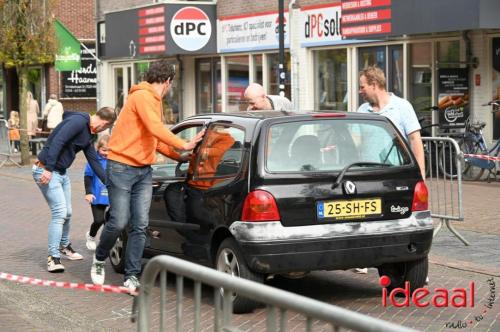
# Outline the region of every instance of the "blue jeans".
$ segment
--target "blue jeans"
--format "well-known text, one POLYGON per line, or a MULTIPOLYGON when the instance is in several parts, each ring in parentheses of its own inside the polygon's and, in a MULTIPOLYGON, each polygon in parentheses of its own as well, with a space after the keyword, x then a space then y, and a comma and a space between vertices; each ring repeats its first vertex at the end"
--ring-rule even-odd
POLYGON ((60 246, 67 246, 70 242, 69 237, 71 214, 72 216, 71 195, 71 186, 70 179, 67 173, 63 175, 56 171, 52 172, 52 177, 48 185, 43 185, 39 183, 40 175, 44 172, 43 168, 33 166, 32 173, 34 179, 41 191, 49 206, 51 213, 51 220, 48 227, 48 255, 55 257, 60 257, 60 253, 59 250, 60 246))
POLYGON ((146 232, 149 222, 149 213, 152 196, 152 170, 150 166, 140 167, 134 167, 111 160, 107 160, 107 184, 110 207, 110 211, 109 220, 105 223, 100 237, 100 241, 95 254, 97 260, 103 261, 109 256, 109 252, 112 248, 121 232, 128 226, 128 234, 125 258, 125 279, 131 276, 137 276, 141 271, 141 262, 145 244, 146 236, 146 232))

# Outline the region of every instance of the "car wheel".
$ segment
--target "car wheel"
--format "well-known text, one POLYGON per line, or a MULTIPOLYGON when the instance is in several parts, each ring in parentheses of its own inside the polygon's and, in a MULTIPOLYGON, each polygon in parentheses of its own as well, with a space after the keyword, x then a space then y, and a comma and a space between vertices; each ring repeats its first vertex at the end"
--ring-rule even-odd
MULTIPOLYGON (((217 270, 237 277, 243 278, 257 282, 263 282, 263 275, 258 273, 253 272, 249 269, 239 248, 236 242, 233 238, 227 238, 220 245, 215 258, 215 266, 217 270)), ((237 314, 242 313, 247 313, 253 311, 258 306, 258 302, 233 293, 232 297, 233 301, 233 312, 237 314)), ((221 295, 223 295, 223 291, 221 288, 221 295)))
POLYGON ((428 257, 426 257, 421 259, 413 261, 397 263, 385 264, 377 268, 380 276, 387 276, 390 278, 391 282, 387 288, 389 292, 396 288, 404 288, 406 280, 410 285, 410 294, 416 289, 424 286, 428 273, 428 257))
POLYGON ((115 243, 115 244, 111 250, 109 258, 112 266, 115 272, 123 274, 125 271, 124 260, 125 262, 125 252, 127 241, 127 236, 125 231, 120 234, 115 243))

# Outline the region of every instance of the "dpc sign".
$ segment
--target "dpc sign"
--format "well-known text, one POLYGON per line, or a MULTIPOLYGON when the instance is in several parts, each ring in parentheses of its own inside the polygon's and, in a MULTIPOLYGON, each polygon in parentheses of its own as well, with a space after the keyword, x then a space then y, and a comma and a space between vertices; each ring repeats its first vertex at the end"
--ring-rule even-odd
POLYGON ((193 54, 209 54, 217 52, 216 37, 216 6, 212 4, 208 5, 202 4, 190 5, 170 3, 166 4, 160 4, 105 14, 106 42, 99 45, 104 49, 105 58, 139 58, 156 57, 162 55, 193 54))
POLYGON ((170 33, 175 43, 181 48, 188 51, 196 51, 204 47, 209 42, 212 32, 212 28, 210 20, 205 12, 195 7, 186 7, 176 11, 170 24, 170 33))

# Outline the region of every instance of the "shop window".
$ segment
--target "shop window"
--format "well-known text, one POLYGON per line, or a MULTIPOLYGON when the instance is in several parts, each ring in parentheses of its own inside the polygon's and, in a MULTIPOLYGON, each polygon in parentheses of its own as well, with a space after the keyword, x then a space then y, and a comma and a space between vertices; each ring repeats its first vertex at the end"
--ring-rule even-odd
POLYGON ((244 92, 249 83, 249 57, 245 55, 246 56, 234 56, 226 57, 227 79, 227 112, 232 112, 245 111, 247 107, 247 104, 244 99, 244 92))
MULTIPOLYGON (((269 80, 269 89, 268 93, 272 95, 278 95, 280 91, 279 90, 279 56, 277 52, 272 54, 268 54, 268 60, 269 68, 268 66, 269 80)), ((291 64, 290 55, 287 51, 285 54, 285 61, 284 65, 285 69, 285 96, 291 100, 291 81, 290 77, 291 71, 291 64)))
POLYGON ((388 47, 389 52, 389 56, 388 81, 388 90, 392 92, 399 97, 403 97, 404 93, 403 64, 403 49, 402 45, 397 45, 388 47))
POLYGON ((263 85, 263 58, 262 54, 255 54, 257 55, 252 55, 253 59, 253 70, 254 78, 253 82, 263 85))
POLYGON ((360 48, 358 56, 358 66, 359 70, 361 70, 371 66, 375 65, 385 71, 386 69, 386 46, 379 46, 377 47, 372 47, 360 48))
POLYGON ((410 73, 409 100, 413 106, 419 118, 424 118, 424 126, 432 123, 432 112, 430 108, 432 105, 432 48, 431 43, 417 43, 409 45, 410 73))
POLYGON ((197 113, 208 113, 221 112, 221 63, 220 58, 205 58, 196 60, 196 87, 197 109, 197 113))
POLYGON ((442 41, 437 43, 438 57, 438 64, 439 68, 455 68, 460 67, 460 43, 457 39, 453 41, 442 41))
POLYGON ((315 109, 320 110, 338 110, 347 111, 348 107, 347 88, 348 90, 347 71, 347 49, 340 49, 338 50, 328 50, 315 52, 315 89, 316 93, 315 98, 315 109))

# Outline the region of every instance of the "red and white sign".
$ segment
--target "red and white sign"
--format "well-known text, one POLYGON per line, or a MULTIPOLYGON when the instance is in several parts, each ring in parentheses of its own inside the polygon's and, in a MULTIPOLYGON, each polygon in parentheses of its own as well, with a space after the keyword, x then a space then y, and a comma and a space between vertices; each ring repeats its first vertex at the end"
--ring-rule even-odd
POLYGON ((342 40, 341 31, 341 20, 343 24, 344 17, 342 16, 340 4, 329 4, 327 5, 319 5, 306 7, 301 10, 301 26, 303 31, 302 36, 301 43, 303 47, 321 45, 338 42, 342 40))
POLYGON ((342 10, 343 12, 353 10, 359 10, 363 9, 379 7, 386 6, 390 6, 391 4, 391 0, 354 0, 352 1, 346 1, 342 2, 342 10))
POLYGON ((354 36, 374 35, 390 33, 392 28, 391 23, 381 23, 377 24, 373 24, 357 26, 342 27, 342 35, 347 37, 354 36))
POLYGON ((165 24, 165 6, 158 6, 156 7, 142 9, 138 11, 138 23, 139 29, 138 33, 139 37, 139 54, 144 54, 163 53, 166 51, 165 24))
POLYGON ((205 12, 198 8, 189 6, 176 11, 170 24, 170 31, 172 38, 176 45, 185 50, 190 51, 196 51, 204 47, 209 42, 212 32, 212 26, 209 18, 205 12))
POLYGON ((357 13, 347 14, 342 15, 342 23, 346 24, 353 23, 358 23, 371 21, 384 20, 391 19, 391 9, 384 9, 380 10, 377 10, 357 13))

